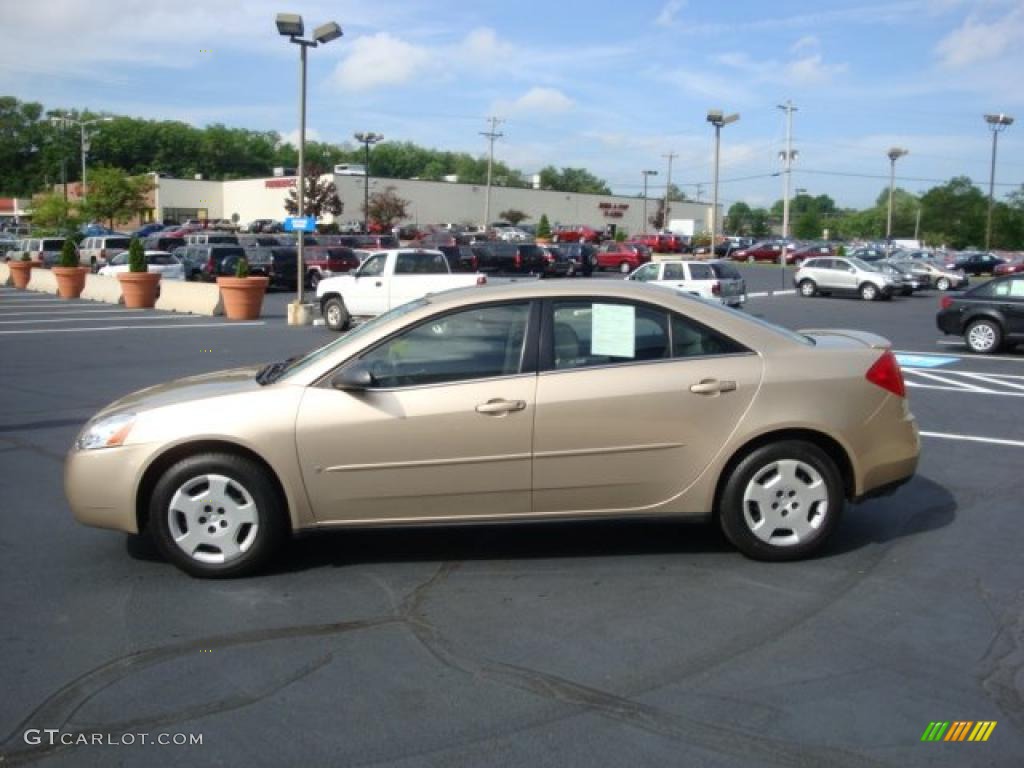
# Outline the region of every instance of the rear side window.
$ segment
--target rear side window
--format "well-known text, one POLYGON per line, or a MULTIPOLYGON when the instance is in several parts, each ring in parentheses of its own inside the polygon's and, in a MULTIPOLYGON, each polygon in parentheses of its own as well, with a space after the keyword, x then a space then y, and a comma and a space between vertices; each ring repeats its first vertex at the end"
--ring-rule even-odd
POLYGON ((128 249, 130 246, 130 240, 127 238, 106 238, 105 247, 109 249, 128 249))
POLYGON ((437 253, 402 253, 398 255, 395 270, 395 275, 406 274, 435 274, 448 272, 447 263, 443 254, 437 253))
POLYGON ((178 263, 173 257, 168 254, 155 254, 147 257, 147 262, 152 265, 173 265, 178 263))
POLYGON ((685 280, 686 278, 685 267, 681 264, 669 263, 664 266, 663 279, 666 280, 685 280))
POLYGON ((733 265, 723 262, 716 262, 708 265, 717 277, 721 279, 743 279, 740 273, 733 265))
POLYGON ((713 270, 707 264, 691 264, 690 267, 691 276, 693 280, 711 280, 715 278, 713 270))
POLYGON ((42 246, 41 250, 46 251, 57 251, 61 250, 64 242, 62 239, 46 239, 42 241, 42 246))

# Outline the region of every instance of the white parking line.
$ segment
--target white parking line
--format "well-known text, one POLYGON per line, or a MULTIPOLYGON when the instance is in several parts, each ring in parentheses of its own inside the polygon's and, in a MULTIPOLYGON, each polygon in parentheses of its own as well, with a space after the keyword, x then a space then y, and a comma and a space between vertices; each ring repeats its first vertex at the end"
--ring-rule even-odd
MULTIPOLYGON (((92 322, 109 321, 113 319, 108 317, 99 318, 94 321, 89 315, 84 316, 49 319, 0 320, 0 325, 20 324, 25 325, 51 323, 82 322, 80 321, 92 322)), ((133 321, 150 321, 183 320, 199 319, 198 317, 189 315, 160 315, 158 316, 135 316, 129 319, 133 321)))
POLYGON ((265 321, 254 321, 250 322, 236 322, 153 325, 148 326, 132 325, 104 326, 84 328, 60 328, 13 330, 0 330, 0 335, 16 335, 54 333, 95 332, 113 330, 144 330, 167 329, 218 328, 234 328, 266 325, 265 321))
POLYGON ((1024 441, 1013 440, 954 434, 931 432, 921 431, 919 434, 923 437, 961 441, 974 442, 989 444, 1024 448, 1024 441))
POLYGON ((747 294, 747 298, 759 298, 783 295, 793 295, 797 292, 794 290, 780 290, 778 291, 752 292, 747 294))

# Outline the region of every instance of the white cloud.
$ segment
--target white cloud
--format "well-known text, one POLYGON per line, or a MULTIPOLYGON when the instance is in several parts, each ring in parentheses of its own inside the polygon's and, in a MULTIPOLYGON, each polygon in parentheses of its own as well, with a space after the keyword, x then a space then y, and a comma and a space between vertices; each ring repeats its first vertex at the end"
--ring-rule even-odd
MULTIPOLYGON (((297 147, 299 142, 299 130, 297 128, 287 132, 281 132, 281 142, 290 144, 294 147, 297 147)), ((306 132, 306 141, 319 141, 321 137, 320 133, 315 129, 307 127, 306 132)))
POLYGON ((807 52, 802 55, 785 62, 770 59, 756 61, 743 52, 726 52, 717 56, 716 61, 742 73, 745 79, 754 84, 768 84, 786 86, 818 86, 830 83, 835 76, 848 70, 845 63, 831 64, 826 63, 821 53, 814 50, 820 45, 818 39, 811 36, 805 36, 790 48, 793 53, 807 52))
POLYGON ((655 20, 655 24, 659 26, 668 27, 673 25, 679 12, 686 4, 686 0, 668 0, 662 8, 655 20))
POLYGON ((507 115, 536 112, 545 113, 564 113, 570 111, 575 106, 574 101, 558 89, 543 87, 534 87, 529 90, 513 101, 500 101, 495 104, 493 110, 496 114, 507 115))
POLYGON ((844 72, 846 68, 845 64, 830 65, 825 64, 820 54, 814 54, 788 62, 784 70, 788 83, 805 86, 826 84, 832 81, 834 75, 844 72))
POLYGON ((817 52, 820 48, 820 41, 815 35, 805 35, 796 41, 790 48, 790 52, 797 54, 808 51, 817 52))
POLYGON ((350 45, 348 55, 338 65, 332 78, 342 88, 349 91, 363 91, 383 86, 403 84, 421 75, 423 70, 431 62, 432 56, 427 49, 409 43, 383 32, 370 36, 356 38, 350 45))
POLYGON ((952 68, 959 68, 978 62, 994 59, 1003 55, 1008 49, 1024 44, 1024 8, 1017 7, 1002 18, 988 23, 981 21, 975 16, 969 16, 961 26, 951 32, 936 45, 935 52, 943 65, 952 68))

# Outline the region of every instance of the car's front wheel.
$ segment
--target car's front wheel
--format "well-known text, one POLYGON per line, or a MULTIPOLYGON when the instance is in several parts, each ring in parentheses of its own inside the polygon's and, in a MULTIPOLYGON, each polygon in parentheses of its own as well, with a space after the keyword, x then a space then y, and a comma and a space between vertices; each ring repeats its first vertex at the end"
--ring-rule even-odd
POLYGON ((879 298, 879 289, 872 283, 868 282, 861 285, 859 292, 862 299, 866 301, 873 301, 879 298))
POLYGON ((936 281, 936 288, 941 291, 948 291, 951 287, 951 282, 948 278, 942 277, 936 281))
POLYGON ((341 332, 347 330, 351 321, 350 315, 342 299, 334 296, 326 301, 323 307, 323 314, 326 326, 333 331, 341 332))
POLYGON ((628 262, 622 262, 619 267, 619 272, 622 274, 629 274, 631 270, 628 262))
POLYGON ((168 560, 190 575, 209 578, 227 578, 248 575, 263 567, 283 541, 287 526, 286 507, 264 469, 251 459, 227 453, 202 453, 181 460, 169 468, 157 482, 149 502, 149 522, 157 545, 168 560))
POLYGON ((801 296, 806 297, 814 297, 817 292, 817 287, 813 280, 805 279, 799 283, 799 291, 801 296))
POLYGON ((721 495, 718 512, 719 522, 727 538, 746 556, 759 560, 782 561, 802 558, 820 548, 838 524, 844 501, 843 487, 838 470, 830 457, 815 445, 801 441, 784 441, 759 447, 743 458, 732 470, 721 495))
POLYGON ((988 354, 996 351, 1001 347, 1003 334, 999 325, 991 320, 984 319, 974 321, 969 324, 964 335, 965 341, 971 351, 980 354, 988 354))

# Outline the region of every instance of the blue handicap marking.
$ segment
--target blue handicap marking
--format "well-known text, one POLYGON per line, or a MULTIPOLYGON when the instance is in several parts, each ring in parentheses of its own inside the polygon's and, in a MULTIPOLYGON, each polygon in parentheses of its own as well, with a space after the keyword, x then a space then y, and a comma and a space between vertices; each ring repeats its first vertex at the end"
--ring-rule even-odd
POLYGON ((292 232, 296 231, 311 232, 315 231, 316 227, 316 217, 287 217, 284 222, 284 227, 285 231, 292 232))
POLYGON ((957 361, 957 357, 946 357, 934 355, 919 355, 900 353, 896 353, 896 358, 901 367, 912 368, 932 368, 944 366, 957 361))

